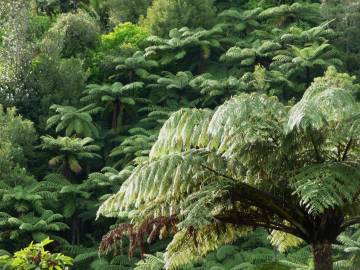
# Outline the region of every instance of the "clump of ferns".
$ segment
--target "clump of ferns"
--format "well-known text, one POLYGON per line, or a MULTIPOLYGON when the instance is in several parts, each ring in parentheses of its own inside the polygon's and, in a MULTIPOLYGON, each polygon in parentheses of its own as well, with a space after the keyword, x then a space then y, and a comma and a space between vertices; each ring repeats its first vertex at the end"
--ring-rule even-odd
POLYGON ((133 257, 135 251, 139 247, 142 259, 144 259, 146 244, 150 244, 154 242, 157 238, 164 239, 170 234, 174 234, 176 231, 176 225, 178 222, 178 218, 174 215, 166 217, 162 216, 161 217, 151 218, 145 219, 141 224, 137 226, 133 224, 121 224, 103 236, 99 249, 99 254, 107 254, 113 250, 114 252, 114 256, 118 256, 118 252, 120 249, 120 255, 123 255, 124 251, 124 247, 123 240, 126 235, 129 240, 128 254, 129 258, 133 257))

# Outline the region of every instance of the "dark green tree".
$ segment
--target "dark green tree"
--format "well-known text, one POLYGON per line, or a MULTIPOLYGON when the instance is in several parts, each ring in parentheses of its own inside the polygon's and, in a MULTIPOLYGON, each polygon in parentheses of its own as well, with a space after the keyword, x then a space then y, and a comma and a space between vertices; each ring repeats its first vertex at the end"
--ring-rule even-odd
POLYGON ((357 75, 358 77, 360 68, 359 64, 359 56, 360 48, 359 44, 360 40, 360 31, 359 18, 360 5, 358 1, 349 0, 345 1, 331 0, 323 0, 321 6, 321 12, 323 16, 326 20, 334 20, 333 27, 336 31, 338 37, 335 42, 336 46, 343 52, 342 57, 345 63, 346 67, 348 71, 357 75))
POLYGON ((148 10, 144 23, 150 30, 154 34, 162 37, 166 37, 170 30, 174 28, 188 27, 192 28, 203 27, 211 27, 215 16, 215 8, 213 4, 214 0, 201 0, 197 1, 181 0, 180 1, 174 0, 154 0, 148 10))
POLYGON ((78 13, 69 13, 60 15, 50 29, 42 41, 40 48, 43 53, 53 58, 60 57, 68 58, 77 56, 84 57, 89 50, 95 48, 98 44, 100 31, 99 27, 94 19, 84 12, 80 12, 78 13))
POLYGON ((121 22, 127 22, 138 23, 141 18, 146 15, 148 7, 149 7, 152 1, 153 0, 136 0, 132 1, 122 0, 108 0, 108 3, 110 14, 112 21, 116 23, 121 22))

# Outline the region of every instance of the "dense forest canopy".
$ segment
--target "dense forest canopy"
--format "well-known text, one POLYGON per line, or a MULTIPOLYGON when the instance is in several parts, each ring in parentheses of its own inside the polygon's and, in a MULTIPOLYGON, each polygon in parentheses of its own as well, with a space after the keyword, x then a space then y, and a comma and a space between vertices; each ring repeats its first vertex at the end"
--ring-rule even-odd
POLYGON ((228 270, 359 269, 360 179, 360 102, 360 2, 356 0, 260 0, 30 0, 2 0, 0 7, 0 265, 3 269, 98 270, 106 269, 169 270, 201 269, 228 270))

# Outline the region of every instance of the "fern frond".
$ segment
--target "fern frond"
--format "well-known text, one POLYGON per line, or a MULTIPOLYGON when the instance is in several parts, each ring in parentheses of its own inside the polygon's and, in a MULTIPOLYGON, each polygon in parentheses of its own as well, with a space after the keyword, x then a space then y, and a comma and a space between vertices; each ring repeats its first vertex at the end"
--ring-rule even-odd
POLYGON ((360 178, 359 165, 343 162, 336 163, 327 163, 304 167, 293 179, 294 192, 300 199, 300 203, 305 206, 309 213, 316 215, 322 213, 327 209, 332 208, 339 207, 352 200, 355 195, 360 188, 360 178))

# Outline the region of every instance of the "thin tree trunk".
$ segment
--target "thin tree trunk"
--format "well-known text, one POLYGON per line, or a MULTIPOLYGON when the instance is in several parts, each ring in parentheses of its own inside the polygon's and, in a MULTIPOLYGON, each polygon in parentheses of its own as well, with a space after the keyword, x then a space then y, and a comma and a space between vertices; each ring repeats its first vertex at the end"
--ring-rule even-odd
MULTIPOLYGON (((197 73, 200 74, 205 73, 206 69, 205 66, 206 68, 206 59, 204 55, 201 55, 200 58, 199 64, 197 69, 197 73)), ((204 51, 203 54, 205 53, 204 51)))
POLYGON ((131 69, 128 73, 128 79, 129 83, 132 83, 134 80, 134 74, 132 70, 131 69))
POLYGON ((324 242, 317 242, 312 244, 314 259, 314 264, 315 270, 333 270, 332 253, 331 243, 327 241, 322 241, 324 242))
POLYGON ((69 159, 66 155, 64 158, 63 167, 63 174, 68 180, 72 180, 72 174, 69 163, 69 159))
POLYGON ((77 218, 76 235, 76 241, 77 245, 80 245, 80 224, 79 224, 80 222, 77 218))
POLYGON ((112 117, 112 129, 114 129, 114 130, 118 128, 118 118, 121 111, 121 106, 120 101, 115 101, 113 114, 112 117))
POLYGON ((72 227, 71 225, 72 233, 72 244, 75 245, 79 245, 80 243, 80 230, 79 226, 80 226, 78 217, 74 216, 72 222, 72 227))
POLYGON ((72 233, 72 237, 71 244, 74 245, 76 244, 76 228, 75 219, 73 219, 72 222, 71 227, 72 233))

